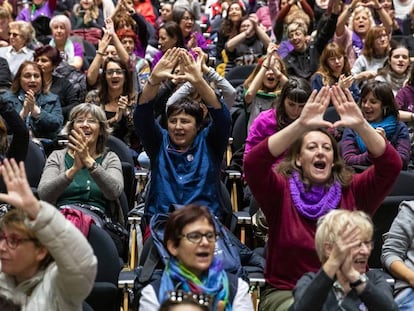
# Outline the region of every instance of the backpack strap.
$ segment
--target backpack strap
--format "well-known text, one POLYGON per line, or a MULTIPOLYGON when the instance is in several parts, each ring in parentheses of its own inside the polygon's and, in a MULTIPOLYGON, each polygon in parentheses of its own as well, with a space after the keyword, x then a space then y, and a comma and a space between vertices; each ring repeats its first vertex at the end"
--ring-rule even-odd
POLYGON ((238 287, 238 281, 239 277, 237 275, 230 273, 226 271, 229 283, 229 301, 230 305, 233 305, 233 302, 235 297, 237 293, 238 287))

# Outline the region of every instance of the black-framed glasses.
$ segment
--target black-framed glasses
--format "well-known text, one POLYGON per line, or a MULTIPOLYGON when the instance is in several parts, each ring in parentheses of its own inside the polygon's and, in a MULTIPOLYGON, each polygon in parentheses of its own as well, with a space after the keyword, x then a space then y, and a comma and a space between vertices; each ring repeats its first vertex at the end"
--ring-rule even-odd
POLYGON ((192 232, 190 232, 186 234, 181 235, 180 237, 182 238, 184 237, 189 241, 196 244, 200 243, 203 237, 204 237, 208 240, 207 241, 211 243, 216 241, 218 237, 218 236, 215 232, 211 231, 207 232, 208 233, 203 233, 196 231, 192 232))
POLYGON ((20 244, 28 242, 33 242, 38 240, 34 238, 20 238, 12 236, 7 236, 2 232, 0 232, 0 241, 1 243, 4 239, 6 242, 7 246, 11 249, 16 249, 20 244))
POLYGON ((106 69, 106 74, 109 76, 113 76, 114 74, 118 75, 122 75, 126 72, 125 71, 124 69, 108 69, 107 71, 106 69))

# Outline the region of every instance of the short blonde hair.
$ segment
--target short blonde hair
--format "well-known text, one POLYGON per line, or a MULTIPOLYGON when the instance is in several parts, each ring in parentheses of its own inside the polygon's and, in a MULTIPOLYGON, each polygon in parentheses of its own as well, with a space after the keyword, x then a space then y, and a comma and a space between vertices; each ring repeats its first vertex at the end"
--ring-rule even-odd
POLYGON ((53 17, 50 21, 49 26, 51 30, 54 26, 55 25, 60 23, 64 24, 64 25, 69 37, 71 30, 71 23, 69 18, 65 15, 61 14, 62 15, 57 15, 53 17))
POLYGON ((307 28, 305 24, 303 23, 291 22, 287 27, 287 33, 286 31, 288 38, 290 33, 298 30, 302 32, 305 35, 307 35, 307 28))
POLYGON ((373 225, 372 220, 368 214, 358 210, 351 211, 347 210, 337 209, 338 210, 333 210, 318 220, 317 228, 315 236, 315 245, 316 251, 321 263, 325 263, 328 258, 325 252, 325 243, 333 244, 340 232, 346 225, 351 224, 356 225, 361 231, 362 235, 371 238, 373 234, 373 225))

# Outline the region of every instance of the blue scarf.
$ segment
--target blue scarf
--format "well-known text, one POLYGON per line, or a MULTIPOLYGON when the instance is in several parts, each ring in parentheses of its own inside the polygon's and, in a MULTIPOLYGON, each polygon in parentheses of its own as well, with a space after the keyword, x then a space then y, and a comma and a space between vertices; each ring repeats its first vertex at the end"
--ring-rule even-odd
POLYGON ((171 257, 166 266, 162 275, 160 287, 158 295, 158 299, 160 303, 166 300, 168 296, 168 292, 178 289, 181 289, 186 292, 190 292, 198 294, 206 294, 214 296, 214 305, 212 310, 217 310, 217 305, 219 301, 223 301, 225 304, 225 311, 231 311, 232 307, 229 301, 229 297, 230 293, 229 288, 229 283, 226 272, 222 269, 222 264, 219 260, 214 259, 207 273, 205 273, 200 279, 175 259, 176 258, 171 257), (180 286, 174 286, 174 284, 179 284, 180 286))
MULTIPOLYGON (((370 122, 370 125, 375 129, 379 127, 383 128, 385 130, 387 139, 390 140, 393 135, 395 134, 398 122, 395 116, 391 115, 378 122, 370 122)), ((356 140, 359 150, 363 153, 367 151, 366 145, 358 134, 356 134, 356 140)))

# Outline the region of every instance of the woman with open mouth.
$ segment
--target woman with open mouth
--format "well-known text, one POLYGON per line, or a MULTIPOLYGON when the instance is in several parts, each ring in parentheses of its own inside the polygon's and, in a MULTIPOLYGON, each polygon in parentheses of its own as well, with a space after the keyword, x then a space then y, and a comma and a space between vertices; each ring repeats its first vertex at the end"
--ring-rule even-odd
POLYGON ((9 104, 15 109, 26 124, 31 133, 32 137, 54 139, 61 129, 63 122, 63 116, 61 107, 59 97, 47 90, 44 81, 43 72, 41 66, 34 62, 29 61, 25 61, 19 68, 12 84, 11 90, 1 95, 4 102, 9 104))
MULTIPOLYGON (((398 108, 395 102, 393 93, 389 84, 385 82, 375 81, 370 81, 361 89, 361 99, 359 104, 364 117, 370 125, 392 145, 394 146, 401 158, 403 164, 403 168, 407 169, 411 154, 411 147, 408 129, 406 124, 399 120, 399 115, 398 108)), ((360 135, 350 128, 345 128, 341 142, 342 155, 347 165, 370 166, 372 163, 372 159, 367 149, 365 144, 361 139, 360 135)))
POLYGON ((206 207, 192 204, 183 207, 170 214, 165 226, 164 239, 164 245, 170 256, 160 279, 142 289, 139 309, 147 311, 157 311, 162 303, 169 298, 169 292, 181 290, 187 294, 204 294, 210 299, 210 310, 216 310, 253 311, 252 301, 248 292, 248 284, 237 276, 226 273, 220 259, 214 257, 216 241, 218 237, 212 215, 206 207))
POLYGON ((362 310, 393 311, 400 310, 394 301, 392 287, 387 281, 386 274, 379 269, 367 270, 368 259, 373 248, 373 224, 371 218, 362 211, 333 210, 319 219, 315 237, 315 247, 322 266, 318 272, 308 272, 299 280, 294 290, 295 303, 288 311, 294 311, 309 310, 309 305, 314 310, 362 310))
POLYGON ((386 82, 390 85, 393 91, 394 97, 398 91, 404 87, 405 83, 409 76, 410 66, 411 63, 410 58, 410 53, 407 47, 402 44, 392 43, 391 48, 388 54, 388 57, 382 68, 378 70, 378 75, 376 78, 377 81, 381 81, 386 82))
POLYGON ((354 100, 350 91, 337 86, 323 87, 319 92, 313 91, 297 120, 255 146, 244 159, 244 170, 247 182, 254 196, 260 205, 269 225, 267 254, 265 270, 266 287, 261 291, 260 310, 286 310, 293 302, 293 288, 305 272, 318 271, 320 263, 315 250, 315 233, 318 219, 334 209, 354 210, 359 208, 372 216, 391 189, 402 168, 401 158, 393 146, 371 126, 354 100), (325 129, 348 127, 354 130, 365 144, 374 167, 357 174, 345 164, 340 154, 337 142, 325 129), (331 101, 341 119, 333 123, 324 120, 323 115, 331 101), (273 170, 274 158, 283 154, 288 149, 287 157, 273 170))

